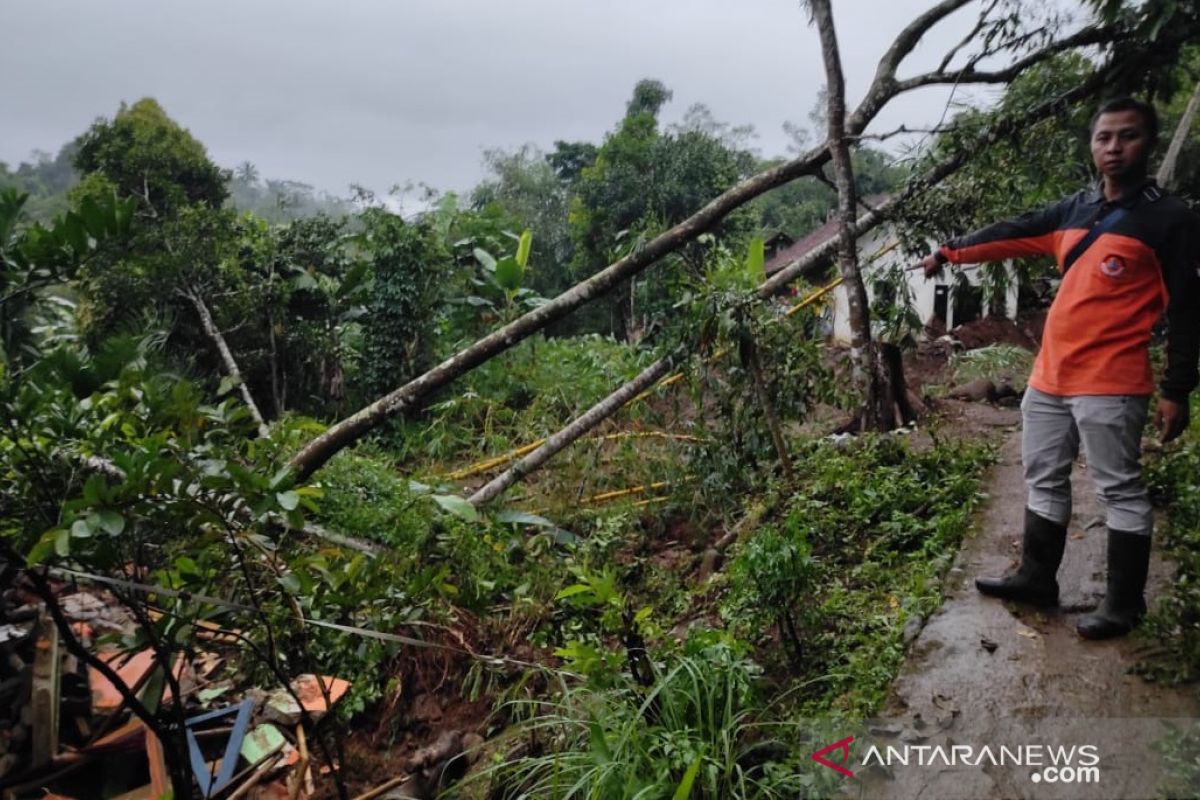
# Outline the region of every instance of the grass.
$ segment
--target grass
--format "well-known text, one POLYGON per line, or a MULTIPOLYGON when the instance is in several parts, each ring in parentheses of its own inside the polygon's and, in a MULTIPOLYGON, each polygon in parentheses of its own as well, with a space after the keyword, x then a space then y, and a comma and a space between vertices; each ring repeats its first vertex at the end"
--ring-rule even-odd
MULTIPOLYGON (((862 437, 846 448, 823 442, 813 445, 796 470, 806 478, 794 489, 778 519, 766 522, 810 549, 815 570, 806 595, 796 604, 804 610, 796 619, 804 646, 800 663, 788 663, 786 673, 792 680, 811 681, 811 687, 796 696, 803 714, 816 715, 834 710, 865 715, 876 711, 903 659, 902 631, 910 618, 929 615, 941 602, 941 577, 956 552, 982 496, 979 490, 983 472, 993 459, 993 451, 984 444, 946 441, 919 453, 895 436, 862 437)), ((761 635, 764 612, 776 617, 789 609, 772 608, 773 597, 762 593, 772 582, 747 579, 751 574, 770 574, 760 566, 729 587, 724 612, 732 629, 746 636, 761 635)), ((739 575, 739 561, 756 555, 752 540, 739 549, 729 574, 739 575)))
POLYGON ((831 789, 831 779, 799 761, 778 758, 789 750, 785 742, 800 733, 796 724, 763 721, 765 708, 756 688, 759 668, 720 636, 705 635, 689 643, 681 657, 658 672, 653 685, 643 690, 630 682, 601 691, 563 685, 556 701, 540 704, 541 712, 518 726, 519 735, 530 743, 531 754, 514 762, 495 764, 477 777, 506 787, 517 796, 589 800, 616 800, 620 798, 795 798, 823 796, 831 789))

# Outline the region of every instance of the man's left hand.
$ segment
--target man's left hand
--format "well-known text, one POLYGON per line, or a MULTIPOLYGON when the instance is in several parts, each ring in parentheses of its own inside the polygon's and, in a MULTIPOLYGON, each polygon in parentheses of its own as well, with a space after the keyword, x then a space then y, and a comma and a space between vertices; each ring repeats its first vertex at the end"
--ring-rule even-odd
POLYGON ((1163 398, 1159 400, 1153 422, 1160 435, 1161 442, 1165 444, 1175 439, 1187 428, 1189 421, 1189 412, 1187 404, 1163 398))

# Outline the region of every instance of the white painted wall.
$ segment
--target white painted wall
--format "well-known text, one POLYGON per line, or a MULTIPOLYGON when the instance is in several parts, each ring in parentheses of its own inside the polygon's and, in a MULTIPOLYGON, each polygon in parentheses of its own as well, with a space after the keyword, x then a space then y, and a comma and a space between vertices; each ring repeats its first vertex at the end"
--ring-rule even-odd
MULTIPOLYGON (((905 258, 899 247, 893 246, 897 240, 887 231, 876 228, 859 239, 859 257, 869 299, 874 300, 869 277, 873 271, 885 271, 893 267, 905 268, 913 264, 913 260, 905 258)), ((906 273, 914 310, 923 324, 933 317, 936 290, 939 285, 949 286, 947 330, 958 324, 954 319, 953 266, 947 265, 941 276, 927 280, 920 270, 906 273)), ((832 294, 833 300, 825 309, 832 342, 849 345, 850 331, 847 293, 844 287, 839 286, 832 294)), ((1006 262, 1004 268, 1008 274, 1009 284, 1005 299, 1005 316, 1010 319, 1016 319, 1018 302, 1018 289, 1015 269, 1011 262, 1006 262)), ((983 270, 975 266, 959 265, 971 285, 979 286, 984 276, 983 270)), ((985 310, 989 300, 985 297, 985 310)))

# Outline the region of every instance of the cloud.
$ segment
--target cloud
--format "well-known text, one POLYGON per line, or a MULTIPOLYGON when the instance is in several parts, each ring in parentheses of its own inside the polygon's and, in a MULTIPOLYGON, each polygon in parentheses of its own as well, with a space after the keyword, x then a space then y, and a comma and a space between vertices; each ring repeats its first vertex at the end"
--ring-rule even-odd
MULTIPOLYGON (((531 142, 548 148, 555 139, 599 139, 618 121, 633 85, 644 76, 661 79, 676 95, 664 112, 665 122, 675 121, 695 101, 708 104, 718 119, 759 129, 758 147, 766 154, 784 153, 783 120, 806 121, 823 78, 816 34, 796 0, 505 0, 367 0, 270 2, 125 0, 115 5, 82 0, 8 0, 5 5, 6 46, 0 53, 0 87, 5 123, 0 158, 16 163, 35 149, 54 150, 99 116, 111 116, 120 102, 152 95, 225 166, 250 159, 266 176, 299 180, 340 194, 352 181, 383 191, 393 184, 416 179, 444 189, 466 189, 482 176, 482 150, 531 142)), ((901 26, 927 5, 923 0, 840 0, 836 7, 851 101, 866 87, 880 54, 901 26)), ((945 92, 929 92, 906 101, 880 119, 880 126, 936 120, 945 101, 945 92)), ((956 41, 973 19, 970 11, 960 12, 918 57, 932 63, 935 44, 956 41)))

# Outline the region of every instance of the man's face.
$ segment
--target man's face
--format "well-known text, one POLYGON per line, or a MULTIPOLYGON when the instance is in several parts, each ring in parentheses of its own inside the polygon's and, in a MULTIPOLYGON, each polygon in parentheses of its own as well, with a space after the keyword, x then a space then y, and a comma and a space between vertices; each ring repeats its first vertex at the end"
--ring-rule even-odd
POLYGON ((1140 178, 1145 174, 1152 145, 1145 119, 1140 112, 1133 110, 1102 113, 1096 120, 1091 137, 1091 151, 1095 167, 1101 175, 1118 181, 1140 178))

